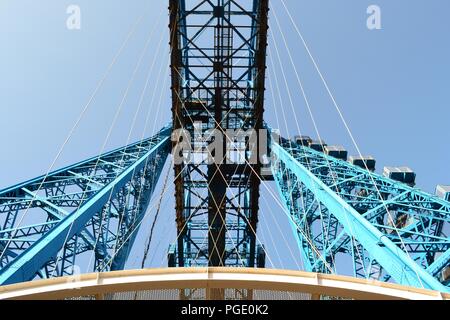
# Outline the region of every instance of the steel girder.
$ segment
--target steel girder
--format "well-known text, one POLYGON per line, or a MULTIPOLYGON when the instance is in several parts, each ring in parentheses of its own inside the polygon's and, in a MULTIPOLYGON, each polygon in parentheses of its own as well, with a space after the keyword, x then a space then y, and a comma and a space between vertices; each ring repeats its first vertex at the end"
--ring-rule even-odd
MULTIPOLYGON (((227 129, 244 130, 263 128, 263 112, 267 35, 268 0, 215 0, 211 1, 191 0, 170 0, 170 27, 173 129, 186 129, 190 134, 192 147, 204 150, 193 154, 191 158, 206 159, 205 150, 210 141, 195 140, 195 122, 200 124, 196 127, 204 134, 214 129, 226 134, 227 129)), ((257 258, 256 234, 260 180, 257 175, 260 169, 260 163, 250 165, 246 163, 234 164, 218 158, 215 164, 204 161, 186 161, 181 164, 175 164, 176 212, 178 231, 178 241, 176 246, 169 249, 169 266, 255 266, 257 258)), ((248 146, 244 146, 244 152, 248 152, 248 146)))
POLYGON ((386 281, 393 280, 401 284, 428 288, 448 292, 448 285, 441 276, 442 270, 450 264, 450 239, 447 233, 450 229, 450 203, 400 183, 313 150, 288 140, 282 139, 281 143, 272 143, 273 158, 272 168, 282 198, 291 217, 292 224, 306 269, 310 271, 332 273, 349 273, 342 266, 353 265, 352 276, 377 279, 386 281))
POLYGON ((39 277, 44 278, 68 275, 82 271, 82 267, 95 271, 116 270, 123 269, 141 221, 147 209, 151 197, 170 149, 170 127, 166 127, 153 137, 101 155, 4 190, 0 192, 0 285, 26 281, 39 277))

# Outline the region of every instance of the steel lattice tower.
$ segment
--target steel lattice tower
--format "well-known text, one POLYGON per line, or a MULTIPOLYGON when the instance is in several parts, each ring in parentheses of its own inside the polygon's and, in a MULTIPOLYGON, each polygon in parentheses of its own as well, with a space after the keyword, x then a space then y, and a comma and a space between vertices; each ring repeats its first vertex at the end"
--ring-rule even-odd
MULTIPOLYGON (((263 129, 263 111, 267 30, 268 1, 241 1, 241 5, 234 1, 188 1, 190 7, 186 8, 186 1, 170 0, 170 11, 173 129, 186 129, 192 138, 190 142, 193 147, 201 147, 209 141, 196 141, 196 130, 203 136, 214 129, 226 136, 228 130, 238 130, 263 129)), ((178 244, 169 260, 172 266, 208 265, 213 266, 256 266, 256 236, 260 179, 257 174, 260 170, 260 164, 234 163, 224 155, 214 155, 214 161, 208 161, 208 154, 198 153, 194 156, 206 156, 196 162, 191 159, 175 166, 176 186, 176 208, 178 231, 178 244), (202 243, 205 234, 209 234, 207 248, 202 243)), ((230 141, 223 141, 224 146, 230 141)))
MULTIPOLYGON (((94 261, 85 261, 95 272, 123 269, 171 147, 184 161, 174 164, 175 184, 175 213, 177 228, 177 242, 168 251, 169 267, 208 266, 232 266, 265 267, 265 249, 256 239, 259 208, 260 185, 267 177, 260 159, 250 165, 248 160, 254 150, 246 141, 227 141, 229 130, 242 132, 264 129, 272 134, 272 129, 263 122, 269 0, 169 0, 173 125, 164 128, 155 136, 0 191, 0 285, 73 274, 75 265, 82 263, 86 253, 93 253, 94 261), (244 163, 236 163, 229 154, 209 153, 208 147, 213 141, 227 147, 230 143, 238 154, 244 154, 244 163), (181 142, 197 151, 187 155, 177 149, 181 142), (216 133, 224 134, 225 139, 220 141, 216 133)), ((450 237, 450 202, 406 185, 407 180, 375 174, 371 158, 348 162, 346 154, 304 137, 293 139, 270 139, 271 171, 292 226, 307 272, 337 273, 341 264, 352 265, 354 277, 374 279, 449 292, 450 237)))

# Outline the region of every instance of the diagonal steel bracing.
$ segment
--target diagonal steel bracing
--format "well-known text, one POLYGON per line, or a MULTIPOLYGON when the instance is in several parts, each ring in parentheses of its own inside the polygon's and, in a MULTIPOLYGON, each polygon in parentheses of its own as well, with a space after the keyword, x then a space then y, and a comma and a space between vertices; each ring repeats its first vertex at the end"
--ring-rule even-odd
MULTIPOLYGON (((189 0, 170 0, 170 28, 173 130, 185 129, 190 135, 190 145, 200 151, 192 156, 205 159, 197 162, 191 159, 175 165, 176 211, 178 230, 177 246, 169 250, 169 266, 243 266, 255 266, 257 253, 256 236, 260 179, 257 174, 260 170, 260 164, 236 163, 216 157, 214 163, 207 163, 208 154, 205 149, 212 138, 207 141, 195 140, 195 129, 207 136, 209 131, 214 129, 224 134, 223 149, 227 143, 226 130, 232 129, 245 131, 262 128, 266 57, 268 0, 215 0, 211 1, 189 0)), ((242 152, 248 155, 248 147, 244 146, 242 152)))
POLYGON ((272 151, 274 156, 273 171, 280 193, 291 216, 292 222, 305 263, 309 271, 324 272, 342 272, 346 265, 353 265, 353 275, 357 277, 373 278, 386 281, 392 279, 401 284, 447 291, 440 273, 449 264, 450 240, 444 233, 449 231, 450 217, 450 203, 400 183, 370 172, 288 140, 272 144, 272 151))
POLYGON ((0 285, 25 281, 38 277, 45 278, 89 271, 81 269, 90 266, 92 271, 112 270, 123 269, 141 221, 145 213, 170 149, 170 128, 166 127, 153 137, 90 159, 1 191, 0 198, 0 285))
MULTIPOLYGON (((259 135, 256 150, 245 141, 231 140, 228 130, 244 133, 263 128, 264 100, 269 0, 169 0, 171 61, 172 126, 164 128, 153 137, 90 159, 1 191, 0 196, 0 285, 79 272, 123 269, 172 144, 176 147, 187 142, 191 150, 190 156, 175 164, 175 202, 177 230, 177 242, 169 250, 168 258, 169 266, 229 266, 264 267, 265 249, 256 243, 259 201, 262 168, 259 135), (210 144, 218 141, 223 145, 224 155, 209 148, 210 144), (248 162, 254 152, 258 154, 256 162, 248 162), (246 161, 232 159, 230 151, 246 161)), ((282 139, 271 144, 273 178, 264 170, 265 179, 275 179, 291 223, 307 271, 345 274, 449 292, 450 238, 450 203, 420 191, 288 140, 282 139)), ((212 291, 210 298, 224 298, 224 291, 212 291)), ((189 297, 189 290, 183 290, 182 298, 189 297)))

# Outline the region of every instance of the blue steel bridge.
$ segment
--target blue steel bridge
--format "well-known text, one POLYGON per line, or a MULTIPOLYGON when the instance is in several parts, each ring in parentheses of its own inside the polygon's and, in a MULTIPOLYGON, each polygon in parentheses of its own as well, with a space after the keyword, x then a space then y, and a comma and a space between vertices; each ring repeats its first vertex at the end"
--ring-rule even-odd
POLYGON ((269 182, 277 186, 280 202, 290 223, 306 271, 335 274, 343 263, 354 277, 385 281, 446 292, 450 292, 450 187, 439 186, 435 196, 414 188, 415 173, 408 168, 385 168, 382 175, 375 173, 375 159, 361 154, 349 158, 345 147, 327 145, 323 140, 314 140, 306 136, 276 138, 274 123, 266 123, 264 119, 269 18, 269 0, 169 0, 170 72, 172 121, 153 136, 35 178, 0 191, 0 285, 74 274, 80 264, 93 273, 124 269, 134 245, 139 228, 148 210, 160 211, 148 204, 172 183, 175 187, 173 213, 177 235, 177 242, 167 246, 168 267, 244 267, 265 268, 267 255, 265 247, 258 237, 258 220, 264 213, 260 208, 260 192, 269 182), (224 156, 216 162, 186 160, 180 163, 173 162, 172 150, 180 141, 200 148, 203 157, 213 139, 195 140, 195 129, 208 136, 208 132, 266 130, 270 142, 267 155, 271 162, 249 161, 252 154, 266 151, 245 139, 241 141, 226 141, 231 138, 225 134, 224 145, 231 142, 244 159, 236 163, 224 156), (167 161, 173 168, 174 180, 164 182, 162 191, 156 189, 167 161), (188 142, 176 134, 180 128, 190 133, 188 142), (79 258, 87 255, 91 257, 89 261, 79 258))

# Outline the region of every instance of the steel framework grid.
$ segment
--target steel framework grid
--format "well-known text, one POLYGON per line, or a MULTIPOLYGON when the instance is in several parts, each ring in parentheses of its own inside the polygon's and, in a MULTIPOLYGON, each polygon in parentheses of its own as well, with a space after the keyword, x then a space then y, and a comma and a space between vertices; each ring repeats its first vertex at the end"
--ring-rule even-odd
POLYGON ((166 127, 153 137, 81 162, 4 190, 0 191, 0 285, 15 283, 31 280, 37 277, 46 278, 85 272, 84 270, 76 270, 76 266, 90 266, 92 271, 123 270, 139 228, 167 157, 170 151, 170 127, 166 127))
MULTIPOLYGON (((227 1, 223 0, 207 1, 170 0, 170 11, 172 95, 173 130, 184 129, 190 133, 190 145, 203 150, 214 137, 208 141, 195 139, 195 128, 207 135, 214 129, 226 136, 226 130, 237 130, 262 129, 267 37, 268 0, 227 1)), ((201 157, 199 161, 186 160, 183 164, 175 165, 176 207, 178 241, 176 247, 169 248, 169 266, 243 266, 252 267, 256 264, 263 265, 262 248, 257 259, 256 233, 258 217, 259 181, 260 162, 252 166, 248 162, 236 164, 215 154, 213 164, 207 161, 207 151, 201 151, 193 156, 201 157)), ((224 137, 223 142, 224 148, 229 141, 224 137)), ((242 151, 248 155, 248 145, 242 151)))
POLYGON ((296 235, 306 270, 316 272, 335 273, 339 263, 350 262, 353 267, 353 276, 388 281, 392 279, 400 284, 448 292, 448 281, 442 278, 441 273, 450 263, 450 238, 444 234, 450 230, 450 203, 399 182, 387 178, 283 138, 280 143, 273 143, 272 148, 274 159, 272 166, 280 194, 291 217, 292 227, 296 235))

